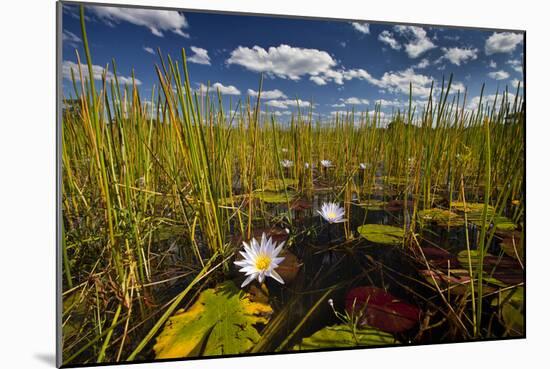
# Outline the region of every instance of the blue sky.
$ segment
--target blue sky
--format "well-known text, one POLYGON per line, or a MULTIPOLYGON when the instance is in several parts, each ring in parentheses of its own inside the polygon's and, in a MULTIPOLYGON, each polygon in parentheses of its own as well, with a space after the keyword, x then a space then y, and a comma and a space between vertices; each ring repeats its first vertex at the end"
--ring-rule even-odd
MULTIPOLYGON (((497 90, 502 91, 507 85, 514 93, 518 82, 523 82, 523 35, 519 33, 437 27, 421 27, 358 22, 299 19, 111 7, 86 6, 87 28, 96 79, 100 78, 102 69, 115 58, 120 82, 128 82, 133 69, 144 99, 150 99, 152 86, 158 84, 154 66, 159 63, 157 48, 165 55, 181 59, 181 48, 186 48, 190 76, 193 87, 200 91, 201 85, 210 84, 222 92, 226 103, 253 96, 258 88, 260 74, 264 73, 263 104, 283 119, 296 109, 296 98, 304 108, 313 100, 315 113, 327 118, 339 111, 355 110, 372 111, 377 103, 387 117, 396 109, 408 103, 409 82, 413 84, 413 99, 420 109, 424 104, 432 81, 438 86, 453 73, 452 93, 468 91, 467 106, 474 107, 478 103, 481 86, 485 82, 485 94, 489 100, 497 90)), ((63 20, 63 89, 66 96, 71 95, 70 70, 76 63, 75 48, 84 59, 77 6, 64 5, 63 20)))

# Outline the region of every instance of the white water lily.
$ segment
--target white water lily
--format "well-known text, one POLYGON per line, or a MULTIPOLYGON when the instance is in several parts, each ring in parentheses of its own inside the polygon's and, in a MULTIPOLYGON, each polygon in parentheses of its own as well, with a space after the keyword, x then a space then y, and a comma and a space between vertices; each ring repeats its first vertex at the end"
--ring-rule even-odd
POLYGON ((285 168, 289 168, 293 166, 293 162, 291 160, 285 159, 281 161, 281 166, 283 166, 285 168))
POLYGON ((329 160, 321 160, 321 165, 326 168, 327 168, 332 166, 332 162, 329 160))
POLYGON ((345 212, 344 208, 340 207, 337 203, 327 202, 329 203, 323 203, 322 208, 321 206, 321 211, 317 210, 317 211, 327 222, 332 223, 341 223, 347 221, 344 218, 345 212))
POLYGON ((365 163, 361 163, 360 162, 359 167, 361 170, 365 170, 367 167, 365 163))
POLYGON ((240 287, 244 287, 256 279, 261 283, 269 276, 284 285, 284 281, 281 277, 275 270, 285 258, 278 256, 284 245, 284 241, 278 245, 273 241, 271 237, 267 238, 265 233, 262 233, 261 241, 259 244, 253 237, 249 243, 243 242, 244 250, 239 253, 245 258, 234 262, 234 264, 241 267, 239 271, 244 273, 247 277, 240 287))

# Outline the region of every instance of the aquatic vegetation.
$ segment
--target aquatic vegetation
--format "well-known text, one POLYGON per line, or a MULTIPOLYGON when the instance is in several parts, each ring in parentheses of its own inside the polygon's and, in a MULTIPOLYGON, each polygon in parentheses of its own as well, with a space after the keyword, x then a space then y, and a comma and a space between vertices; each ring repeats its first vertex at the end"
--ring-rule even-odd
POLYGON ((232 281, 228 281, 221 284, 212 289, 206 289, 199 296, 197 300, 190 308, 177 311, 166 323, 162 332, 158 335, 154 348, 156 358, 161 359, 194 356, 206 356, 246 353, 261 337, 254 325, 267 323, 272 312, 272 308, 267 304, 259 302, 253 302, 250 295, 239 290, 232 281))
POLYGON ((378 224, 364 224, 366 225, 358 226, 357 230, 361 236, 365 238, 369 241, 374 243, 388 245, 399 245, 403 244, 404 232, 403 228, 388 225, 378 224))
POLYGON ((317 213, 323 217, 327 222, 331 224, 336 223, 341 223, 346 221, 345 216, 345 209, 341 207, 336 203, 329 202, 327 203, 322 203, 321 210, 317 210, 317 213))
MULTIPOLYGON (((464 95, 451 93, 451 82, 436 81, 425 106, 397 108, 383 119, 379 106, 368 112, 355 111, 326 118, 315 113, 314 105, 289 109, 288 120, 274 114, 262 98, 263 80, 259 80, 257 99, 232 100, 216 92, 200 93, 190 78, 184 50, 180 57, 159 55, 155 70, 158 82, 148 97, 138 84, 117 81, 116 63, 102 79, 88 73, 93 67, 89 51, 73 77, 74 93, 63 98, 67 103, 62 115, 63 297, 64 364, 145 360, 154 357, 174 357, 398 344, 404 336, 413 343, 449 342, 523 335, 525 229, 524 112, 521 94, 501 91, 498 96, 471 109, 464 95), (337 317, 324 303, 330 295, 342 312, 337 317), (345 295, 359 285, 355 298, 345 299, 345 295), (239 250, 243 259, 234 261, 245 276, 232 265, 239 250)), ((87 37, 82 37, 84 49, 88 49, 87 37)))
POLYGON ((285 258, 279 256, 284 245, 284 241, 278 244, 273 241, 271 237, 267 238, 263 232, 260 243, 253 237, 248 243, 243 242, 244 250, 239 252, 244 259, 235 261, 234 264, 242 268, 238 271, 245 273, 246 278, 240 287, 244 287, 257 278, 259 283, 263 283, 266 277, 270 277, 284 285, 284 281, 281 277, 275 270, 285 258))
POLYGON ((355 287, 348 292, 345 299, 346 311, 351 314, 352 312, 358 316, 358 325, 374 327, 390 333, 399 333, 410 329, 417 325, 420 319, 421 311, 415 306, 401 300, 380 288, 369 286, 363 287, 355 287))
POLYGON ((392 335, 374 328, 367 327, 354 329, 348 325, 343 324, 326 327, 318 331, 311 336, 303 339, 301 342, 293 347, 294 351, 332 348, 351 347, 364 347, 390 345, 398 343, 392 335))

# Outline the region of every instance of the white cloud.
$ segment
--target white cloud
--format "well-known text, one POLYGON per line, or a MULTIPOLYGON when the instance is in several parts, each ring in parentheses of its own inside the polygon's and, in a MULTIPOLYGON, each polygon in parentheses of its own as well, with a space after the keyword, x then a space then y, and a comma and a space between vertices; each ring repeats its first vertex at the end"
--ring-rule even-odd
POLYGON ((457 48, 459 47, 445 48, 444 46, 443 51, 444 53, 443 58, 447 59, 453 64, 459 66, 463 63, 465 63, 469 60, 473 60, 477 59, 477 55, 478 49, 474 48, 457 48))
POLYGON ((513 89, 517 89, 519 83, 520 90, 524 85, 523 81, 522 81, 518 79, 514 79, 510 81, 511 86, 513 89))
POLYGON ((518 59, 513 59, 515 60, 509 60, 505 63, 509 65, 510 65, 513 70, 519 73, 523 73, 523 61, 522 61, 518 59))
MULTIPOLYGON (((261 92, 260 98, 263 99, 269 100, 276 99, 286 99, 287 97, 283 92, 277 89, 273 89, 275 90, 266 90, 261 92)), ((254 90, 248 88, 247 93, 250 96, 256 97, 258 96, 258 92, 254 90)))
POLYGON ((82 42, 81 38, 75 34, 67 30, 64 30, 62 34, 62 41, 74 47, 78 46, 78 44, 82 42))
POLYGON ((367 105, 369 104, 369 100, 367 99, 354 97, 350 97, 345 99, 340 99, 341 102, 342 100, 344 104, 355 105, 367 105))
POLYGON ((296 106, 304 107, 308 107, 311 105, 310 102, 301 100, 299 98, 298 100, 294 99, 282 99, 280 100, 269 100, 265 103, 268 105, 275 108, 286 109, 290 107, 298 107, 296 106))
POLYGON ((210 65, 210 58, 207 50, 199 47, 193 46, 190 47, 191 51, 192 49, 193 55, 192 56, 187 58, 187 61, 198 64, 206 65, 210 65))
POLYGON ((344 103, 334 103, 336 104, 332 104, 329 106, 336 108, 342 108, 346 106, 346 104, 344 103))
MULTIPOLYGON (((68 60, 62 62, 62 74, 65 79, 71 80, 71 70, 73 71, 75 80, 80 82, 80 71, 78 67, 78 64, 68 60)), ((104 67, 97 65, 92 65, 93 80, 102 80, 102 77, 105 71, 104 67)), ((127 76, 117 75, 118 82, 123 85, 128 84, 128 85, 133 83, 132 76, 127 76)), ((81 64, 83 78, 85 79, 88 78, 89 74, 87 65, 81 64)), ((109 70, 107 70, 106 75, 106 81, 110 82, 114 80, 114 74, 109 70)), ((142 82, 136 78, 134 80, 136 85, 141 85, 142 82)))
POLYGON ((325 79, 319 76, 310 76, 310 80, 316 84, 319 85, 326 85, 327 83, 325 79))
POLYGON ((485 45, 485 54, 490 55, 497 53, 509 53, 515 50, 517 45, 523 42, 523 35, 519 33, 506 32, 500 33, 495 32, 486 40, 485 45))
POLYGON ((489 67, 495 69, 497 68, 497 63, 493 60, 492 59, 489 63, 489 67))
POLYGON ((370 27, 368 23, 366 23, 352 22, 351 24, 355 30, 356 30, 361 33, 366 34, 370 34, 370 27))
POLYGON ((212 84, 209 89, 206 85, 202 84, 200 84, 200 86, 198 90, 199 93, 204 94, 208 91, 210 93, 217 93, 218 91, 223 95, 239 95, 241 94, 240 90, 235 87, 236 86, 230 85, 226 86, 219 82, 215 82, 217 83, 212 84))
POLYGON ((380 99, 375 101, 375 105, 378 105, 382 107, 400 107, 404 105, 404 102, 402 101, 396 100, 398 99, 392 100, 380 99))
POLYGON ((394 38, 393 34, 389 31, 385 30, 379 34, 378 39, 379 40, 384 43, 388 45, 393 49, 398 51, 401 47, 401 46, 398 41, 394 38))
POLYGON ((287 78, 293 80, 299 80, 303 75, 316 76, 320 76, 329 72, 337 63, 327 52, 315 49, 310 49, 294 47, 284 44, 274 47, 269 47, 267 50, 258 46, 251 48, 240 46, 232 51, 230 57, 226 62, 228 64, 235 64, 240 65, 249 70, 256 72, 263 72, 274 75, 281 78, 287 78))
POLYGON ((154 49, 150 47, 145 46, 144 45, 143 50, 150 54, 154 55, 155 53, 154 49))
MULTIPOLYGON (((495 102, 496 98, 496 107, 498 111, 502 103, 505 94, 499 94, 498 96, 494 94, 489 95, 484 95, 483 98, 482 103, 485 108, 488 103, 491 107, 495 102)), ((466 108, 472 111, 479 108, 480 101, 480 97, 476 96, 471 99, 466 108)), ((512 104, 515 98, 515 94, 509 92, 506 97, 507 103, 512 104)))
POLYGON ((184 15, 178 11, 168 10, 143 9, 135 8, 122 8, 107 6, 90 6, 89 9, 107 24, 112 26, 122 21, 128 22, 139 26, 143 26, 149 29, 155 36, 163 37, 163 32, 170 31, 181 36, 188 38, 189 34, 183 31, 190 26, 189 25, 184 15))
POLYGON ((496 71, 488 73, 488 76, 496 80, 502 80, 506 79, 510 77, 509 73, 503 70, 500 70, 496 71))
POLYGON ((420 62, 413 66, 413 68, 422 69, 423 69, 429 66, 430 64, 429 60, 426 58, 425 58, 420 61, 420 62))
POLYGON ((403 36, 407 38, 409 42, 405 46, 405 50, 407 54, 410 58, 416 58, 418 57, 427 51, 436 47, 436 45, 431 41, 426 32, 423 28, 415 26, 405 26, 399 25, 394 27, 395 30, 403 36))

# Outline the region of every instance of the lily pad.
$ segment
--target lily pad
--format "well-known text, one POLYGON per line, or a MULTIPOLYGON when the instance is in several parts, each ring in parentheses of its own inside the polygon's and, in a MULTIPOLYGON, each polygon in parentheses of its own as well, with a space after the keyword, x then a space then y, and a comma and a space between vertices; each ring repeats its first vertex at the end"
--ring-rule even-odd
POLYGON ((266 303, 251 301, 251 296, 237 288, 232 281, 227 281, 211 289, 207 289, 200 294, 197 301, 187 310, 179 310, 170 318, 157 338, 154 350, 156 359, 235 354, 244 353, 251 349, 260 338, 260 334, 254 326, 258 324, 266 324, 273 309, 266 303))
POLYGON ((421 220, 425 222, 433 222, 440 226, 458 227, 464 225, 464 218, 460 216, 455 213, 448 210, 437 208, 423 210, 418 212, 418 215, 421 220))
POLYGON ((413 305, 405 302, 399 299, 382 289, 375 287, 356 287, 348 292, 345 299, 346 311, 350 314, 354 314, 359 316, 359 325, 375 327, 386 332, 395 333, 403 332, 409 330, 417 324, 420 318, 420 309, 413 305))
MULTIPOLYGON (((487 253, 484 258, 483 263, 483 268, 487 275, 484 278, 485 281, 490 282, 496 285, 501 286, 518 284, 523 282, 523 271, 520 264, 516 260, 506 256, 495 256, 487 253)), ((463 268, 468 269, 468 250, 463 250, 458 253, 457 258, 463 268)), ((476 268, 479 262, 479 255, 478 250, 470 250, 470 257, 472 265, 472 268, 476 268)))
MULTIPOLYGON (((465 203, 458 201, 451 202, 451 209, 464 213, 465 211, 467 214, 468 221, 480 227, 482 226, 484 203, 465 203)), ((487 208, 487 225, 494 225, 498 231, 513 231, 517 226, 507 217, 496 214, 494 207, 489 205, 487 208)))
POLYGON ((321 349, 328 348, 357 347, 363 347, 389 345, 398 343, 391 334, 370 327, 358 328, 354 330, 348 325, 342 325, 344 324, 326 327, 318 331, 311 336, 303 339, 301 342, 293 347, 294 351, 321 349))
POLYGON ((370 199, 356 204, 357 206, 365 208, 369 210, 383 210, 385 205, 386 205, 386 202, 381 200, 370 199))
MULTIPOLYGON (((437 284, 440 290, 445 293, 447 291, 454 295, 461 295, 470 294, 471 290, 471 286, 469 272, 464 269, 453 269, 442 271, 432 269, 430 270, 423 270, 419 271, 420 274, 426 281, 435 286, 437 284)), ((500 281, 487 275, 483 275, 483 294, 493 293, 498 290, 498 288, 507 286, 500 281)), ((477 292, 478 284, 475 279, 473 284, 475 292, 477 292)))
POLYGON ((261 192, 257 192, 253 195, 257 198, 264 202, 277 204, 278 203, 287 203, 287 199, 291 203, 296 193, 290 191, 286 192, 280 192, 265 191, 261 192))
POLYGON ((492 301, 490 305, 498 307, 499 311, 499 318, 505 327, 507 335, 514 336, 523 336, 525 331, 524 325, 525 319, 524 320, 525 302, 525 292, 523 287, 518 287, 512 290, 500 292, 492 301))
POLYGON ((402 228, 393 226, 377 224, 364 224, 366 225, 359 226, 357 230, 361 236, 372 242, 380 244, 389 245, 398 245, 402 244, 404 236, 404 231, 402 228))
POLYGON ((449 268, 453 269, 460 268, 460 264, 455 256, 448 251, 437 247, 433 247, 425 246, 427 247, 422 247, 422 251, 426 259, 432 265, 438 267, 445 268, 449 268))
POLYGON ((263 189, 264 191, 268 191, 277 192, 282 191, 290 187, 292 188, 296 188, 298 184, 298 180, 296 179, 270 179, 265 182, 263 189))
POLYGON ((512 234, 506 237, 501 241, 500 246, 503 252, 507 255, 511 257, 516 259, 519 257, 520 260, 524 260, 525 255, 524 252, 524 243, 520 236, 517 232, 513 232, 512 234))

